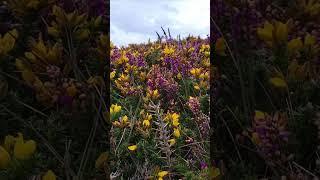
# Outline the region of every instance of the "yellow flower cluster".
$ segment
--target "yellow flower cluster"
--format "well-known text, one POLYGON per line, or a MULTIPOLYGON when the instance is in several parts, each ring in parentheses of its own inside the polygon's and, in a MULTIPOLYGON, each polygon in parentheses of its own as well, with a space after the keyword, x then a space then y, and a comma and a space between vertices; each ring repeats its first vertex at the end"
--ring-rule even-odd
POLYGON ((168 171, 160 171, 159 173, 158 171, 157 177, 158 175, 158 180, 163 180, 163 177, 167 176, 169 173, 168 171))
POLYGON ((136 145, 130 145, 132 146, 128 146, 128 148, 130 151, 134 151, 139 147, 136 145))
MULTIPOLYGON (((112 122, 113 126, 121 128, 124 128, 130 125, 130 123, 128 118, 129 117, 125 115, 121 117, 118 118, 120 119, 112 122)), ((122 107, 116 104, 112 104, 110 108, 110 112, 111 118, 113 118, 120 113, 120 112, 122 108, 122 107)))
POLYGON ((259 28, 257 29, 257 33, 260 39, 262 39, 267 45, 271 47, 276 47, 274 46, 279 45, 287 42, 288 38, 288 33, 292 22, 293 21, 289 20, 285 23, 283 23, 279 21, 275 21, 271 23, 268 21, 265 22, 263 28, 259 28))
POLYGON ((120 77, 119 77, 114 81, 116 86, 121 92, 122 94, 126 95, 129 91, 133 91, 136 87, 132 86, 131 83, 130 75, 125 73, 121 73, 120 77))
POLYGON ((126 55, 126 51, 124 51, 120 54, 122 55, 118 58, 120 59, 117 59, 115 64, 117 65, 121 65, 126 64, 129 60, 127 56, 126 55))
POLYGON ((192 68, 190 71, 191 75, 198 80, 199 80, 199 83, 196 83, 194 86, 194 87, 196 90, 200 90, 202 88, 208 88, 209 86, 209 77, 210 79, 209 71, 206 71, 202 68, 192 68))
MULTIPOLYGON (((314 77, 318 74, 316 69, 315 60, 319 55, 320 48, 317 42, 316 37, 308 33, 305 36, 303 40, 300 37, 294 38, 288 41, 288 34, 290 30, 292 25, 291 19, 284 23, 277 21, 270 22, 266 21, 263 28, 258 28, 257 32, 260 39, 261 39, 268 45, 273 48, 277 47, 286 48, 287 55, 289 59, 288 61, 287 74, 287 78, 294 80, 304 80, 309 77, 314 77)), ((283 75, 279 76, 273 77, 268 81, 275 87, 280 88, 286 88, 287 86, 285 79, 283 75)))
POLYGON ((42 180, 56 180, 57 179, 55 174, 52 170, 48 170, 42 177, 42 180))
MULTIPOLYGON (((173 135, 177 138, 179 138, 181 134, 180 133, 179 127, 180 123, 179 121, 180 115, 176 113, 172 113, 168 112, 165 117, 164 120, 168 122, 169 120, 169 122, 173 127, 173 135)), ((176 142, 172 140, 170 140, 173 142, 176 142)))
POLYGON ((35 152, 36 150, 36 142, 33 140, 24 141, 24 139, 22 133, 18 133, 18 136, 16 137, 9 135, 6 136, 4 142, 3 146, 0 146, 0 169, 6 169, 9 165, 11 160, 11 156, 12 154, 14 158, 18 160, 26 160, 30 159, 35 152))
POLYGON ((163 53, 165 56, 169 56, 173 54, 175 51, 176 50, 172 47, 170 45, 169 47, 166 45, 163 51, 163 53))
MULTIPOLYGON (((56 38, 61 37, 61 35, 65 34, 65 29, 66 25, 71 29, 73 34, 77 40, 85 40, 89 37, 90 33, 88 26, 87 18, 88 18, 86 14, 79 14, 78 12, 74 11, 70 13, 65 12, 65 10, 58 6, 54 5, 52 9, 53 9, 53 15, 55 16, 55 20, 51 21, 51 26, 48 27, 48 34, 56 38)), ((97 17, 93 22, 94 26, 99 26, 99 25, 101 21, 101 17, 97 17)))
POLYGON ((285 76, 282 74, 283 73, 277 70, 274 70, 273 77, 272 76, 269 80, 269 83, 274 87, 278 89, 285 89, 287 88, 287 84, 285 80, 285 76))
POLYGON ((112 104, 110 108, 110 115, 112 116, 120 112, 122 107, 116 104, 112 104))
POLYGON ((8 32, 2 37, 2 35, 0 35, 0 57, 7 54, 7 53, 13 49, 16 41, 16 38, 18 38, 18 33, 16 29, 15 29, 13 30, 12 30, 8 32))
MULTIPOLYGON (((43 65, 46 63, 54 65, 58 65, 61 63, 62 55, 63 48, 62 48, 61 44, 57 43, 56 42, 53 46, 47 45, 46 46, 43 40, 40 35, 40 37, 39 36, 38 41, 33 41, 31 45, 31 51, 29 52, 25 52, 25 57, 27 61, 35 65, 36 66, 43 65)), ((41 71, 45 71, 45 69, 41 69, 41 71)))
POLYGON ((119 118, 121 119, 118 121, 117 120, 113 122, 112 121, 113 126, 121 128, 124 128, 130 125, 130 121, 129 123, 128 118, 126 115, 119 118))
POLYGON ((148 114, 150 113, 145 113, 143 109, 140 113, 140 114, 142 118, 142 125, 145 129, 150 127, 151 126, 151 122, 150 122, 152 119, 152 115, 148 114))
POLYGON ((112 71, 111 73, 110 71, 110 80, 113 80, 116 75, 116 71, 112 71))
POLYGON ((289 55, 291 56, 296 54, 301 51, 303 51, 311 56, 315 56, 319 53, 320 49, 318 45, 316 43, 316 37, 311 35, 308 32, 304 39, 304 42, 302 42, 301 38, 296 38, 289 41, 287 45, 287 50, 289 55))
POLYGON ((206 44, 202 44, 204 45, 201 45, 199 52, 199 53, 203 53, 205 56, 205 57, 209 58, 210 56, 210 45, 206 44))
POLYGON ((159 98, 160 96, 159 91, 157 89, 153 90, 152 90, 148 88, 147 90, 147 94, 144 100, 146 101, 150 99, 153 100, 155 100, 159 98))

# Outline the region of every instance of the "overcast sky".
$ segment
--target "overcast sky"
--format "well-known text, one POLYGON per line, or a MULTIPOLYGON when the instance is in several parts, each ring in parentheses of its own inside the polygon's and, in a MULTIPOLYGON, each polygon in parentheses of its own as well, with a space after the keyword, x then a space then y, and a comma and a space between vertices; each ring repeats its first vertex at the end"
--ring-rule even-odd
POLYGON ((209 35, 210 21, 210 0, 110 0, 111 25, 110 29, 111 33, 111 39, 114 44, 119 46, 131 43, 136 43, 147 42, 149 38, 153 41, 157 39, 157 31, 161 36, 162 34, 161 26, 166 30, 169 28, 172 36, 175 37, 179 34, 183 37, 189 36, 189 34, 197 36, 205 37, 209 35))

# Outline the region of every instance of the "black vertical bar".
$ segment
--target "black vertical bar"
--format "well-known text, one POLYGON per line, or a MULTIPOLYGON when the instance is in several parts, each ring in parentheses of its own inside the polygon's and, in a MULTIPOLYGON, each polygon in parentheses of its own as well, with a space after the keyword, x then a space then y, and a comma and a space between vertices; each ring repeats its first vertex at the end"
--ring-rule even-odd
MULTIPOLYGON (((107 60, 105 75, 104 79, 106 80, 106 94, 105 99, 106 97, 106 102, 107 110, 106 110, 110 115, 109 109, 110 111, 110 102, 111 104, 110 97, 110 57, 111 46, 110 43, 110 0, 105 0, 106 2, 105 8, 106 6, 106 12, 105 17, 107 22, 106 25, 106 35, 107 33, 109 40, 108 38, 107 56, 106 62, 107 60)), ((109 124, 107 124, 107 133, 106 131, 107 137, 107 151, 110 152, 110 131, 111 125, 109 124)), ((110 167, 110 162, 108 162, 107 169, 107 173, 105 174, 111 174, 110 167)), ((110 177, 108 175, 106 178, 110 179, 110 177)))

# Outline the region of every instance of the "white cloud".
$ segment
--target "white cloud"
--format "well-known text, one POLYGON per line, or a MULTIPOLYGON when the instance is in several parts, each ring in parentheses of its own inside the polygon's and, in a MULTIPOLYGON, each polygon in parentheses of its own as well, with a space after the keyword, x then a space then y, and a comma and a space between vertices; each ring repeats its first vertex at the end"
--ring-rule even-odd
POLYGON ((115 25, 113 25, 110 27, 111 35, 111 39, 114 44, 118 46, 129 45, 127 44, 136 43, 146 42, 150 39, 155 39, 152 34, 146 34, 134 32, 124 30, 124 29, 119 28, 115 25))
POLYGON ((175 37, 180 34, 183 38, 184 37, 190 34, 205 37, 209 34, 209 28, 210 0, 160 0, 162 1, 154 0, 111 0, 111 40, 117 45, 126 45, 130 43, 136 43, 147 42, 150 37, 152 40, 156 40, 157 36, 155 32, 161 33, 161 26, 165 29, 170 28, 171 35, 175 37))

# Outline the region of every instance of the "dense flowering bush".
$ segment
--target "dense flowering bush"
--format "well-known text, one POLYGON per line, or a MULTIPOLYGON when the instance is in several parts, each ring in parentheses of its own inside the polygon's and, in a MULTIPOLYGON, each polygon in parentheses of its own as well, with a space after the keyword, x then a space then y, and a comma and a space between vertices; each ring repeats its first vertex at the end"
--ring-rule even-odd
POLYGON ((216 45, 222 38, 227 50, 227 54, 213 54, 215 64, 219 70, 214 82, 219 85, 217 93, 212 93, 217 102, 213 104, 214 114, 218 114, 215 119, 212 127, 215 134, 214 141, 210 143, 214 150, 212 156, 215 161, 214 165, 220 169, 220 175, 230 179, 258 179, 262 178, 275 179, 311 179, 319 176, 318 137, 318 117, 320 101, 319 92, 320 82, 319 75, 320 71, 319 60, 320 51, 319 40, 319 20, 320 6, 319 1, 311 0, 274 1, 264 0, 243 1, 223 0, 213 0, 211 4, 212 14, 211 25, 212 40, 216 45))
POLYGON ((120 48, 115 46, 111 46, 111 96, 110 119, 112 124, 111 133, 111 165, 114 176, 137 179, 152 178, 162 179, 169 178, 177 179, 182 177, 194 179, 208 179, 209 149, 209 82, 210 62, 209 57, 210 53, 209 38, 203 39, 191 37, 181 40, 177 40, 167 37, 156 42, 141 44, 135 44, 120 48))
POLYGON ((0 95, 1 101, 0 130, 0 179, 41 179, 45 180, 66 179, 89 179, 106 177, 107 173, 99 171, 98 167, 105 162, 103 155, 108 148, 106 144, 107 140, 103 112, 107 110, 106 100, 108 99, 106 93, 107 65, 109 41, 107 30, 108 23, 107 18, 106 1, 97 0, 89 1, 75 0, 71 1, 59 0, 0 0, 0 95), (24 140, 25 136, 33 140, 24 140))

